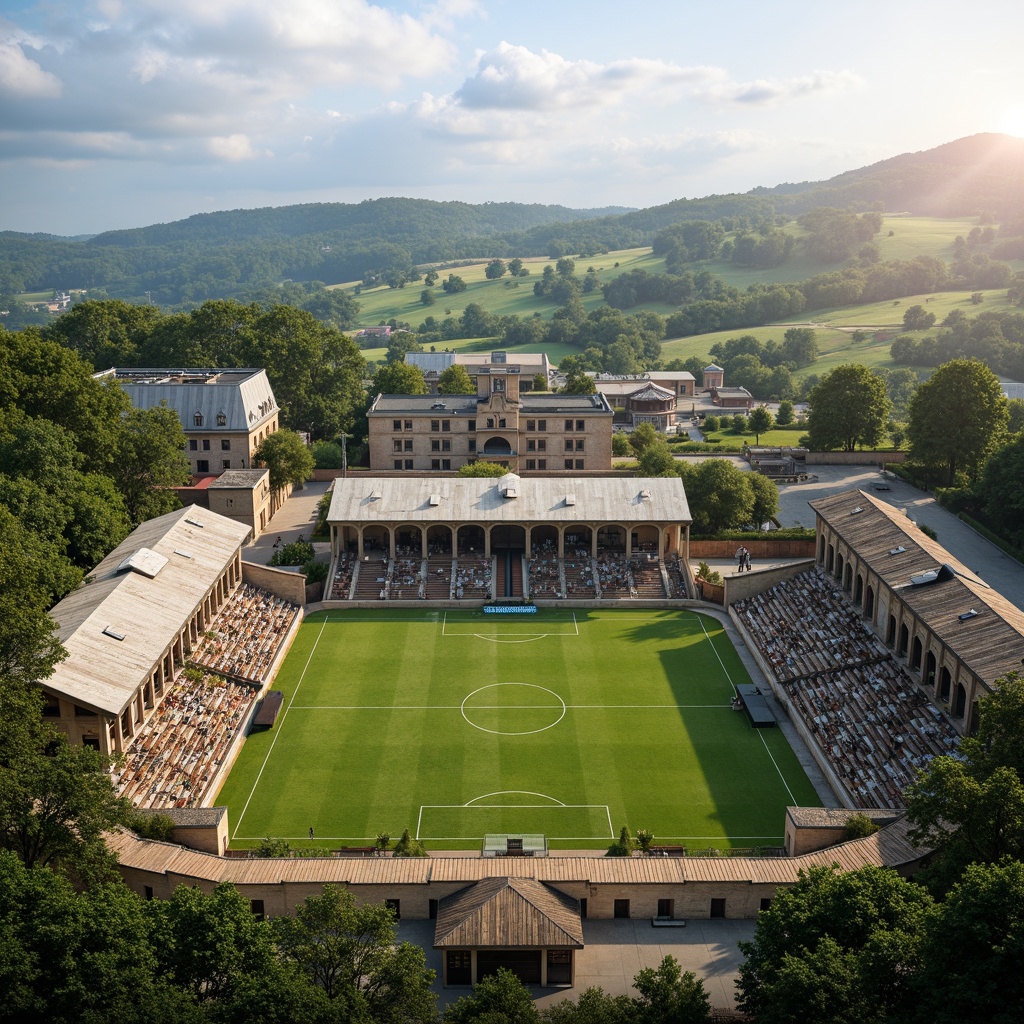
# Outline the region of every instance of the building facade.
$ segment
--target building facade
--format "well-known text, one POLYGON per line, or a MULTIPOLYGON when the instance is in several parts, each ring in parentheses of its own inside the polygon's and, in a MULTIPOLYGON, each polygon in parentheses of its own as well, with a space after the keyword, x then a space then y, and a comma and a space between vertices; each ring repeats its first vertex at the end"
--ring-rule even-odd
POLYGON ((187 453, 194 476, 217 476, 227 470, 251 468, 254 451, 265 438, 279 429, 279 409, 265 371, 261 369, 193 369, 113 368, 95 375, 98 379, 117 380, 128 394, 135 409, 149 409, 165 405, 178 412, 187 440, 187 453))
POLYGON ((514 366, 519 380, 519 392, 524 393, 535 390, 535 378, 542 377, 546 386, 553 370, 546 353, 516 353, 510 365, 507 352, 497 350, 488 355, 473 353, 437 352, 406 353, 405 363, 421 368, 430 394, 437 394, 438 381, 442 373, 451 366, 458 365, 463 367, 476 385, 479 374, 489 372, 494 368, 514 366))
POLYGON ((477 395, 377 395, 368 412, 370 467, 372 471, 447 472, 476 461, 495 462, 514 472, 569 472, 606 471, 611 469, 612 409, 603 395, 521 394, 519 366, 496 364, 477 368, 477 395))

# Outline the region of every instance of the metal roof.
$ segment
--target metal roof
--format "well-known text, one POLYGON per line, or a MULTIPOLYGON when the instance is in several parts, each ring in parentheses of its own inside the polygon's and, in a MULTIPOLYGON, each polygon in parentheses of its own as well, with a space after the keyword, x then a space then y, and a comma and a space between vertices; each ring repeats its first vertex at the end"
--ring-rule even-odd
POLYGON ((57 636, 69 655, 43 683, 46 689, 80 705, 108 715, 119 715, 184 627, 250 533, 250 528, 195 505, 160 516, 141 525, 98 565, 83 584, 55 605, 49 614, 58 624, 57 636), (151 566, 153 553, 167 560, 153 577, 137 570, 128 561, 144 549, 150 550, 144 564, 151 566))
MULTIPOLYGON (((403 395, 379 394, 368 411, 368 415, 377 415, 436 412, 441 416, 463 415, 474 416, 478 414, 478 405, 487 403, 491 396, 484 397, 459 395, 403 395)), ((612 415, 612 410, 603 394, 578 395, 526 392, 519 395, 518 404, 506 399, 512 405, 518 405, 520 415, 554 415, 561 412, 576 415, 612 415)))
POLYGON ((583 937, 579 905, 577 901, 532 878, 493 877, 482 880, 439 902, 433 947, 490 948, 526 947, 583 948, 583 937))
POLYGON ((336 481, 328 515, 329 523, 382 523, 449 522, 466 523, 499 522, 574 523, 685 523, 692 520, 682 480, 678 477, 662 478, 602 477, 579 478, 557 477, 520 477, 510 473, 501 478, 419 477, 353 477, 336 481), (507 496, 510 486, 518 491, 515 497, 507 496))
POLYGON ((113 368, 95 376, 99 378, 114 377, 128 394, 135 409, 150 409, 165 404, 178 412, 185 432, 249 432, 271 417, 278 409, 266 372, 260 368, 231 369, 169 368, 113 368), (202 424, 197 426, 195 419, 197 412, 202 418, 202 424))
POLYGON ((809 503, 819 517, 856 551, 859 558, 891 588, 898 592, 900 598, 971 671, 990 686, 1007 672, 1019 670, 1024 652, 1024 612, 978 577, 938 543, 927 537, 903 512, 864 491, 851 490, 809 503))

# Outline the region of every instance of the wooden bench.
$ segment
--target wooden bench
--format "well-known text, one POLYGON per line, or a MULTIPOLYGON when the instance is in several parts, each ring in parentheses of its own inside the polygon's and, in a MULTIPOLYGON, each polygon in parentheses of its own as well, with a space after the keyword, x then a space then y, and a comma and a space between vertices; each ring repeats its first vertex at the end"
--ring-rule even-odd
POLYGON ((355 846, 351 847, 344 847, 331 851, 332 857, 371 857, 376 855, 378 851, 375 846, 355 846))
POLYGON ((684 846, 650 846, 649 855, 653 857, 682 857, 687 855, 687 848, 684 846))

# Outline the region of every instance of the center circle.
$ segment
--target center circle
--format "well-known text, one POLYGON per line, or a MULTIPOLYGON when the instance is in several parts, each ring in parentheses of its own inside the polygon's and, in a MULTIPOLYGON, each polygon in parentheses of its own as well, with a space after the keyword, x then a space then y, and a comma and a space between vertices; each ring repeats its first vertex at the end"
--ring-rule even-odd
POLYGON ((481 731, 492 734, 510 736, 529 735, 545 731, 557 725, 566 714, 566 705, 557 693, 540 685, 515 682, 506 682, 484 686, 472 691, 463 699, 460 708, 463 717, 468 724, 481 731), (487 727, 491 725, 508 724, 500 722, 502 715, 514 717, 517 713, 524 719, 523 724, 532 726, 547 718, 553 719, 535 728, 508 729, 487 727))

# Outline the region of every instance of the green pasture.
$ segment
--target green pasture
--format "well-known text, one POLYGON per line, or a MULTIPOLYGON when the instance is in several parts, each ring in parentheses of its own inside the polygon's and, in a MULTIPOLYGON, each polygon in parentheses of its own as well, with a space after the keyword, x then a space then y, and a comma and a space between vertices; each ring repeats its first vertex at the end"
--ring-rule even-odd
POLYGON ((817 796, 779 729, 753 730, 744 715, 729 708, 734 683, 750 681, 720 623, 687 610, 557 610, 530 615, 486 616, 480 611, 335 611, 315 614, 304 622, 274 684, 285 693, 285 707, 272 729, 250 735, 217 800, 229 807, 233 846, 252 846, 268 836, 307 846, 311 826, 319 846, 370 845, 380 831, 396 837, 407 827, 433 849, 477 847, 485 833, 544 832, 554 848, 606 848, 624 824, 653 831, 657 842, 682 843, 693 849, 781 845, 786 805, 817 806, 817 796))

